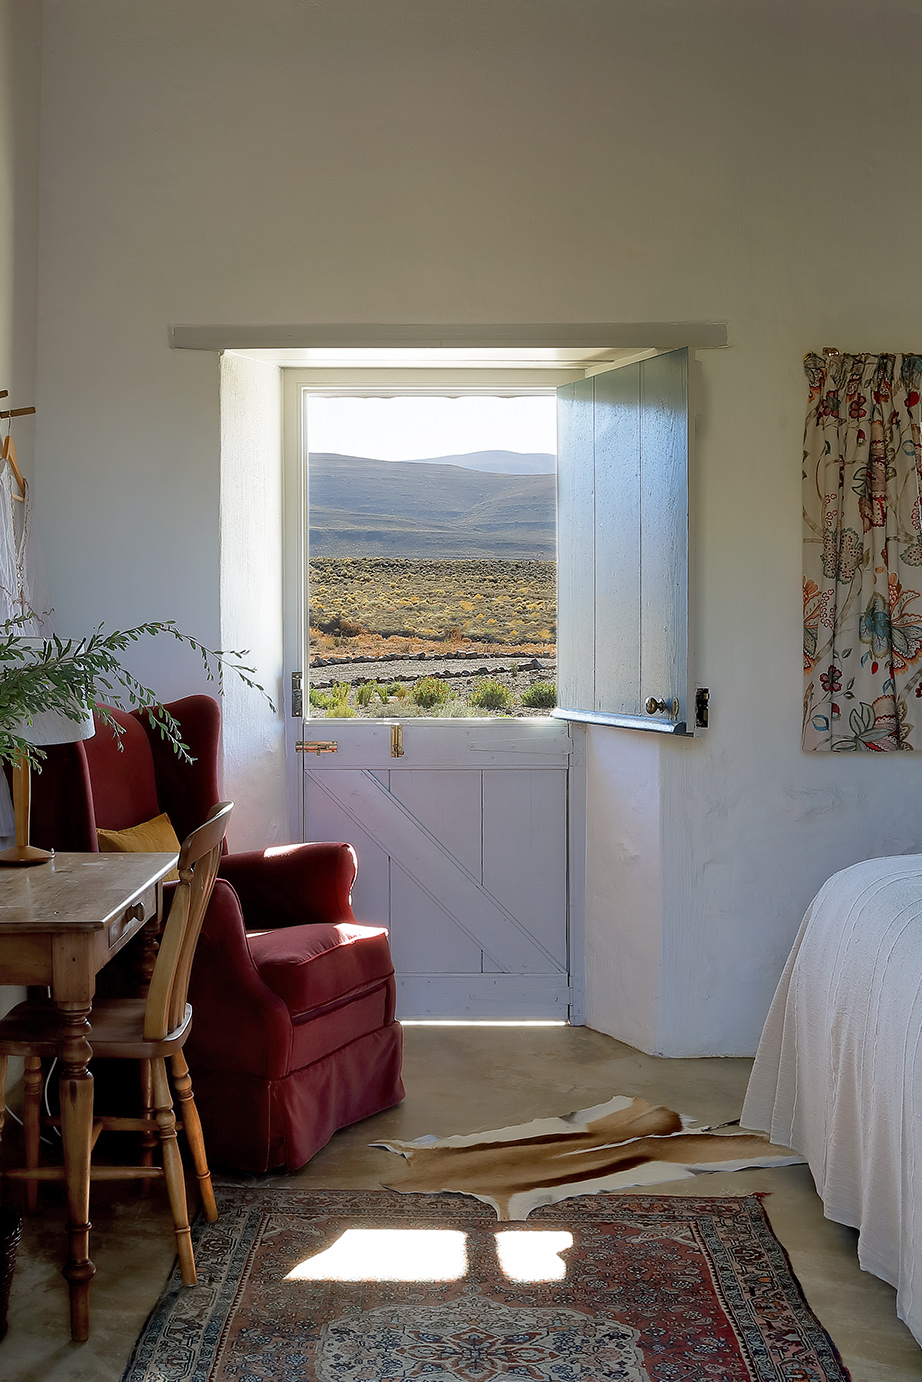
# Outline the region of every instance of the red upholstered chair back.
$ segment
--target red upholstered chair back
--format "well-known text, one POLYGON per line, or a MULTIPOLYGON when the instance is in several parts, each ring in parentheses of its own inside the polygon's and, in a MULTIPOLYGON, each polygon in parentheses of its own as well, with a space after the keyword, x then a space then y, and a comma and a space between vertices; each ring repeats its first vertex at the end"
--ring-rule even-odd
POLYGON ((220 731, 220 710, 212 697, 197 694, 166 705, 178 722, 195 761, 190 764, 179 759, 142 712, 111 711, 125 731, 118 741, 111 728, 98 720, 96 736, 80 743, 49 748, 43 771, 33 777, 32 842, 42 847, 75 851, 96 851, 96 827, 117 830, 130 827, 167 812, 180 841, 201 825, 220 796, 217 779, 217 754, 220 731))
POLYGON ((96 735, 83 742, 92 789, 93 807, 96 828, 122 830, 152 819, 164 810, 159 803, 153 756, 147 733, 135 715, 113 709, 109 712, 125 731, 120 737, 96 715, 96 735))

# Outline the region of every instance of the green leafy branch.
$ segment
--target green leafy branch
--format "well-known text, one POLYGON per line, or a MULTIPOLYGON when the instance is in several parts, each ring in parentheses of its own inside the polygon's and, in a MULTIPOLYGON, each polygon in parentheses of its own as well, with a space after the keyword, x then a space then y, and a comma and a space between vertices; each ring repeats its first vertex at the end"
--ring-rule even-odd
MULTIPOLYGON (((221 688, 226 671, 235 674, 245 685, 263 695, 274 711, 274 703, 255 678, 255 669, 244 662, 245 651, 216 651, 178 629, 174 621, 142 623, 129 629, 107 632, 101 624, 85 639, 62 639, 53 635, 43 639, 23 638, 23 627, 31 622, 28 615, 0 622, 0 762, 14 762, 23 753, 33 767, 40 768, 45 753, 22 736, 22 727, 48 710, 78 722, 100 702, 122 710, 144 709, 162 738, 184 762, 193 760, 176 719, 168 712, 155 692, 141 683, 122 665, 121 656, 134 644, 147 637, 168 636, 200 655, 207 680, 221 688)), ((107 708, 96 711, 118 738, 125 732, 107 708)))

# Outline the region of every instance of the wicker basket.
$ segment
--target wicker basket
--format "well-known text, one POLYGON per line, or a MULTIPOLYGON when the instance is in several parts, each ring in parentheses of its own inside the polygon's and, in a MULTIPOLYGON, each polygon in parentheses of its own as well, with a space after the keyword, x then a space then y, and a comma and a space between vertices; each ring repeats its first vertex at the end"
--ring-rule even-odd
POLYGON ((16 1257, 22 1234, 22 1219, 9 1208, 0 1208, 0 1340, 6 1335, 8 1326, 8 1308, 16 1257))

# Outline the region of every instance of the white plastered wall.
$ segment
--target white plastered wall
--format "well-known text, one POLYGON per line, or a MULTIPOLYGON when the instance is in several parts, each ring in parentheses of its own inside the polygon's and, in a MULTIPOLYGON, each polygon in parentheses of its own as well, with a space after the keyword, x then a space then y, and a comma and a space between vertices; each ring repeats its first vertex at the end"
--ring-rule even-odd
MULTIPOLYGON (((41 45, 40 5, 29 0, 0 0, 0 389, 7 389, 11 397, 0 406, 28 407, 35 402, 36 374, 36 333, 38 240, 38 185, 41 45)), ((34 421, 27 417, 15 423, 13 433, 21 468, 28 478, 32 473, 34 421)))
MULTIPOLYGON (((220 394, 221 427, 220 574, 221 648, 248 651, 244 660, 253 670, 253 678, 279 706, 283 687, 281 530, 282 526, 282 422, 280 370, 271 365, 226 354, 221 361, 220 394)), ((280 716, 263 697, 231 672, 223 678, 223 791, 236 804, 227 838, 233 850, 271 846, 288 838, 284 807, 286 797, 284 732, 280 716)))
MULTIPOLYGON (((59 609, 67 627, 174 616, 205 640, 221 637, 218 360, 167 347, 169 323, 661 321, 727 319, 732 347, 704 356, 694 532, 699 572, 698 679, 712 689, 712 730, 698 742, 676 743, 603 729, 588 730, 589 831, 587 893, 588 1013, 590 1024, 662 1053, 751 1052, 776 978, 811 893, 832 870, 866 856, 920 848, 918 755, 809 758, 800 752, 800 461, 806 389, 800 360, 808 348, 919 349, 920 315, 911 266, 917 257, 918 0, 842 0, 833 8, 790 0, 749 6, 728 0, 542 0, 314 0, 45 0, 38 464, 39 512, 59 609)), ((168 695, 196 685, 196 665, 169 648, 144 651, 137 667, 168 695)))
MULTIPOLYGON (((9 397, 0 406, 31 406, 36 399, 36 343, 39 131, 41 59, 41 18, 38 0, 0 0, 0 388, 9 390, 9 397)), ((27 479, 32 479, 34 423, 29 417, 15 424, 14 436, 20 468, 27 479)), ((0 985, 0 1014, 4 1013, 25 991, 0 985)))

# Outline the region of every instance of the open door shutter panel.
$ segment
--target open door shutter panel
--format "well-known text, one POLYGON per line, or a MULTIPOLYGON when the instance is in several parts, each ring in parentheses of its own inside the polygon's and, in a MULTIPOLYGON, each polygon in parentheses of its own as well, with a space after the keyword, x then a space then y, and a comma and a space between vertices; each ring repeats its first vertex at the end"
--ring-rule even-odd
POLYGON ((684 348, 603 373, 558 389, 558 616, 559 718, 682 734, 693 732, 694 712, 689 710, 688 587, 688 472, 690 449, 687 352, 684 348), (650 698, 665 705, 648 713, 645 704, 650 698))
POLYGON ((594 432, 594 380, 590 378, 558 388, 558 451, 557 474, 558 547, 558 603, 557 608, 558 704, 565 706, 594 706, 594 672, 592 658, 586 654, 594 645, 595 575, 594 432))

